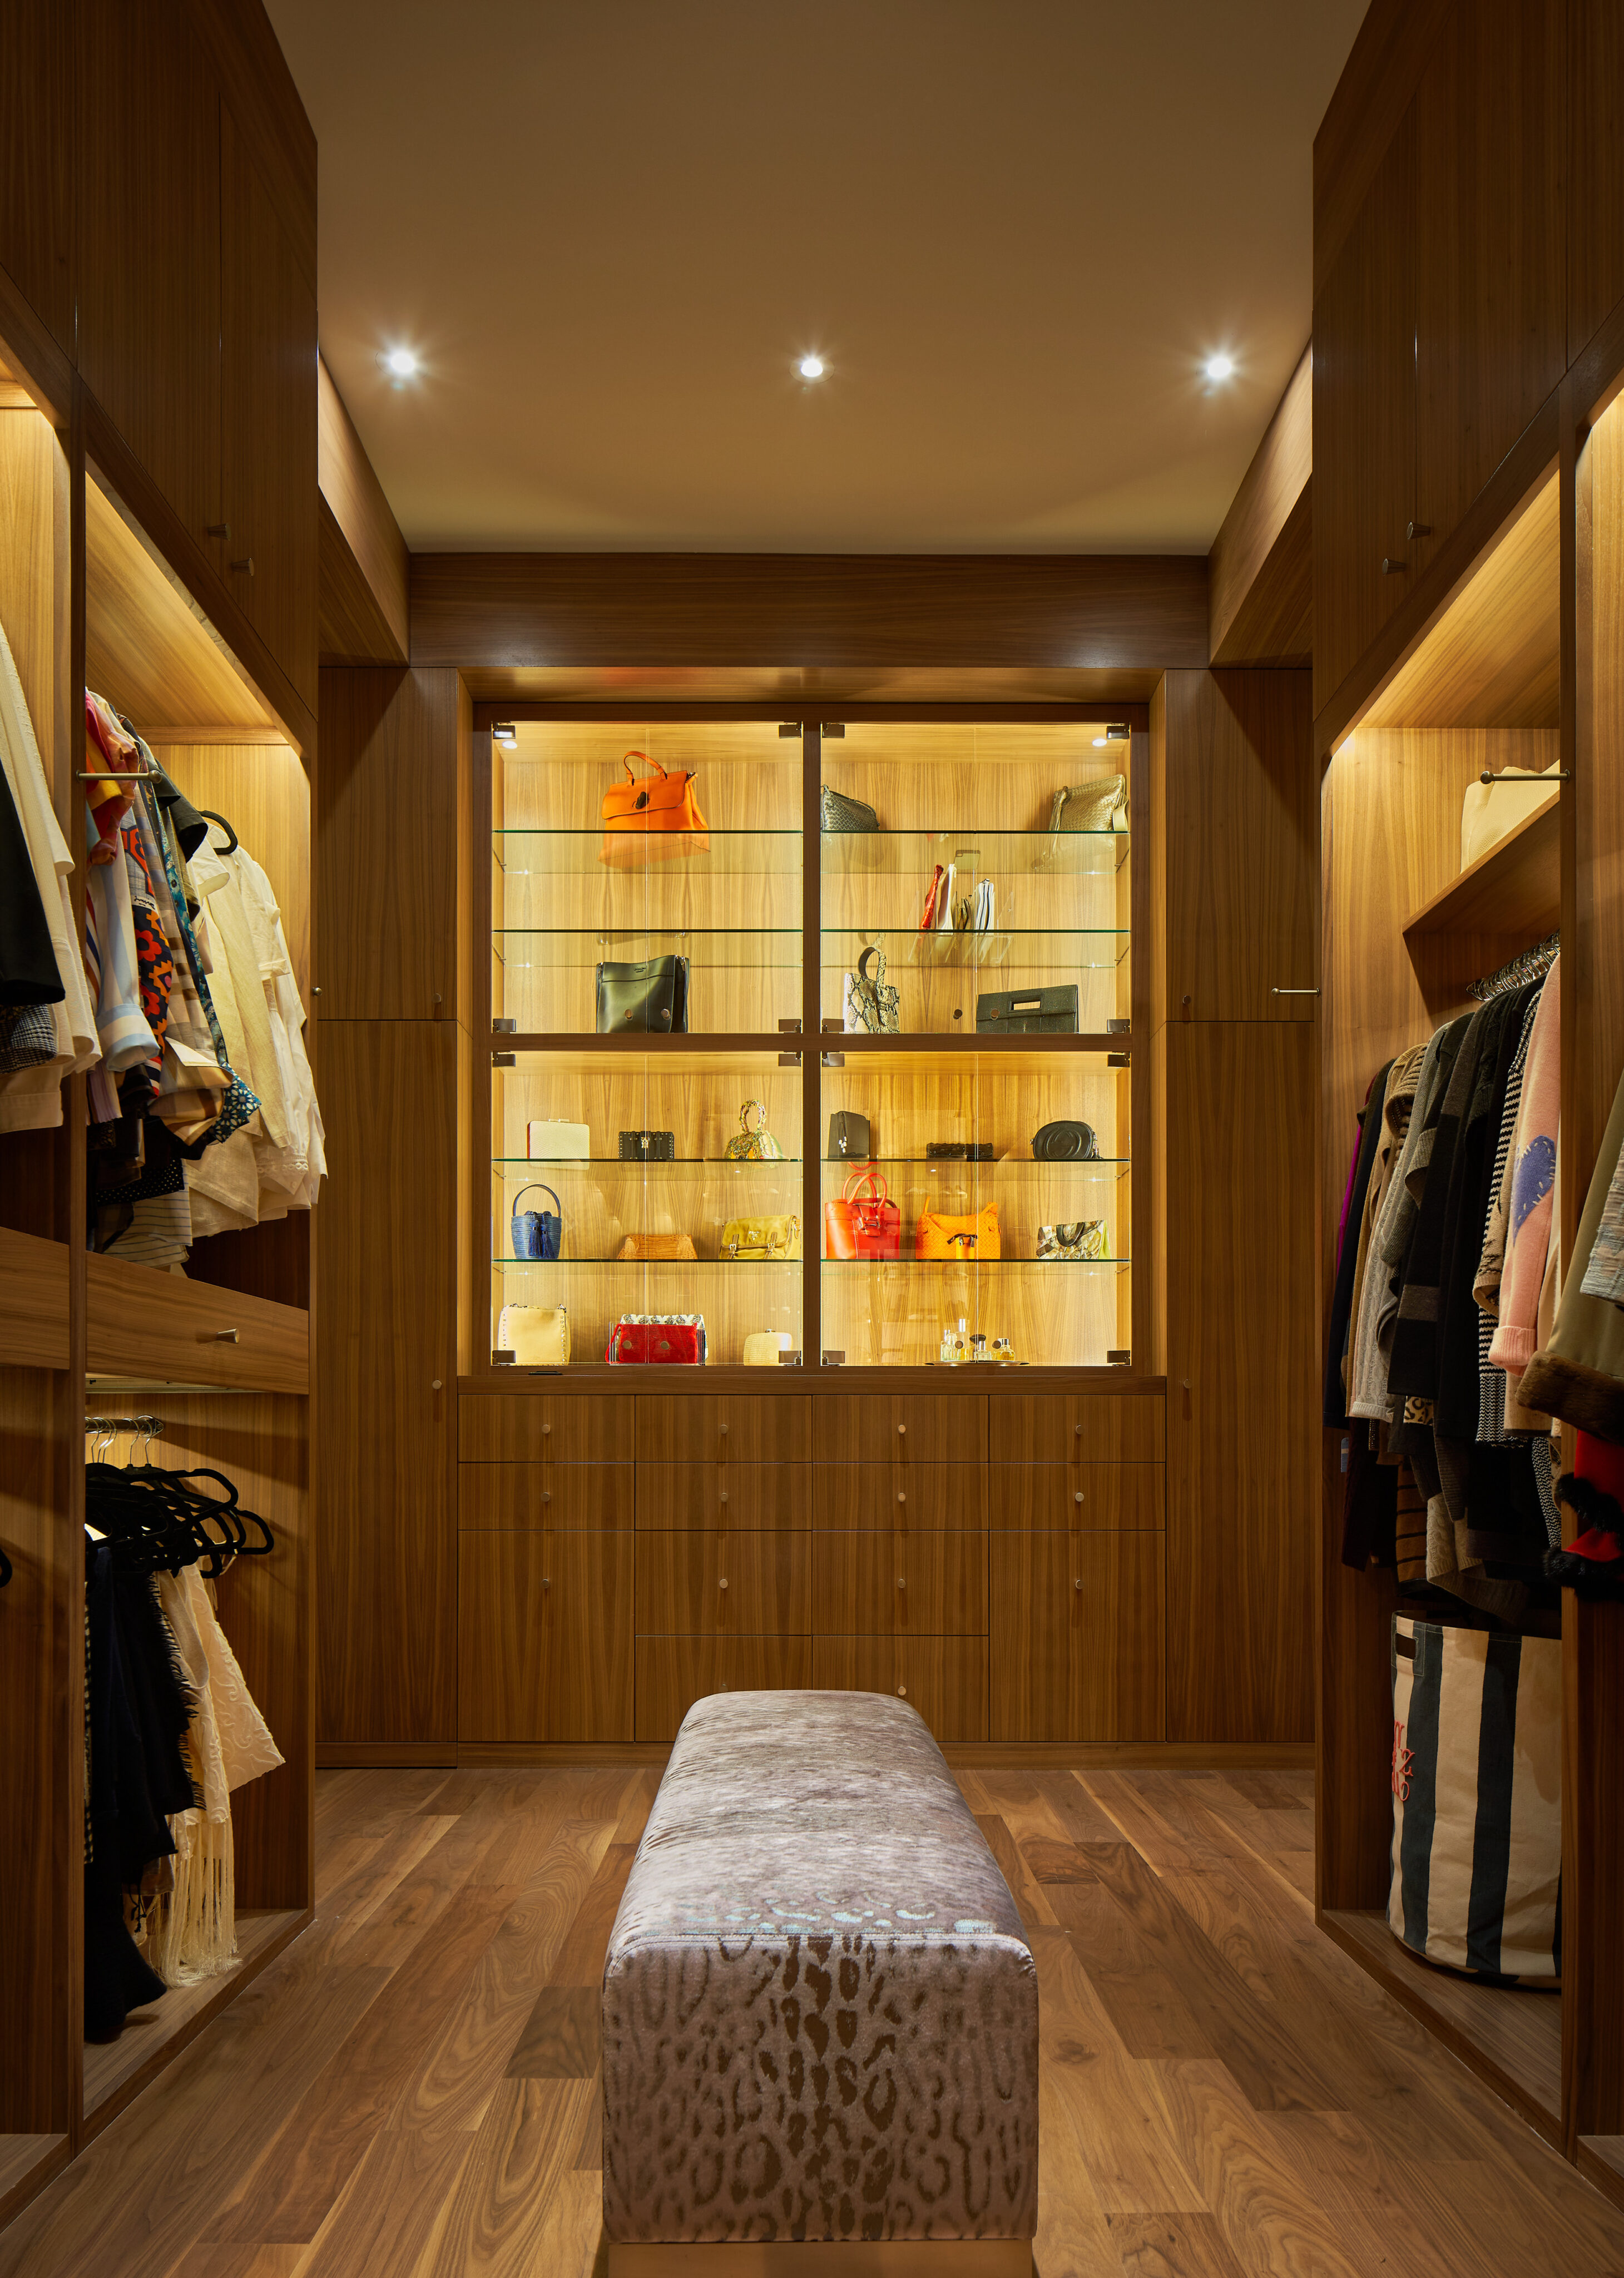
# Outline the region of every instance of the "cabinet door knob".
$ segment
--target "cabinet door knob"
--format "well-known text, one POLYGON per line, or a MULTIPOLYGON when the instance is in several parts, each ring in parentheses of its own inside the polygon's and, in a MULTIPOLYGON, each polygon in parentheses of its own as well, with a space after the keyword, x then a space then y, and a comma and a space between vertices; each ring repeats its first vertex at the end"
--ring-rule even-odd
POLYGON ((1080 1438, 1083 1433, 1083 1424, 1079 1421, 1074 1424, 1074 1436, 1080 1438))
POLYGON ((1080 1506, 1085 1500, 1084 1490, 1074 1491, 1074 1502, 1080 1506))
POLYGON ((232 560, 229 566, 234 572, 251 577, 255 575, 255 565, 253 557, 249 555, 232 560))
POLYGON ((1402 573, 1407 569, 1407 562, 1402 558, 1384 556, 1381 563, 1381 574, 1386 576, 1402 573))
POLYGON ((199 1333, 198 1342, 212 1342, 235 1343, 239 1342, 239 1330, 234 1327, 199 1333))
POLYGON ((905 1423, 899 1423, 897 1429, 900 1436, 905 1436, 907 1432, 907 1426, 905 1423))
POLYGON ((723 1504, 726 1504, 729 1500, 729 1491, 724 1487, 719 1490, 719 1502, 723 1504))
POLYGON ((551 1435, 553 1426, 551 1421, 544 1421, 541 1426, 543 1436, 551 1435))
POLYGON ((720 1423, 719 1429, 721 1436, 725 1437, 729 1432, 729 1423, 724 1420, 720 1423))
POLYGON ((729 1586, 728 1578, 724 1577, 721 1577, 719 1582, 719 1588, 725 1593, 729 1586))
POLYGON ((228 539, 230 534, 230 526, 228 523, 222 522, 205 525, 205 534, 213 538, 228 539))
POLYGON ((903 1576, 899 1576, 897 1581, 897 1587, 900 1590, 905 1590, 906 1586, 906 1578, 903 1576))
POLYGON ((1406 536, 1411 541, 1418 538, 1429 537, 1432 533, 1432 526, 1412 519, 1406 525, 1406 536))
POLYGON ((898 1491, 896 1500, 899 1504, 905 1504, 907 1500, 906 1491, 898 1491))
POLYGON ((442 1389, 442 1380, 432 1380, 432 1390, 437 1393, 442 1389))
POLYGON ((1083 1590, 1084 1585, 1080 1577, 1074 1580, 1074 1590, 1080 1593, 1083 1590))
POLYGON ((545 1591, 550 1591, 551 1585, 550 1577, 542 1577, 542 1586, 545 1591))
POLYGON ((550 1490, 542 1490, 540 1499, 544 1503, 550 1502, 552 1496, 550 1490))
POLYGON ((906 1684, 900 1684, 897 1688, 897 1693, 898 1697, 906 1697, 907 1692, 907 1688, 906 1684))

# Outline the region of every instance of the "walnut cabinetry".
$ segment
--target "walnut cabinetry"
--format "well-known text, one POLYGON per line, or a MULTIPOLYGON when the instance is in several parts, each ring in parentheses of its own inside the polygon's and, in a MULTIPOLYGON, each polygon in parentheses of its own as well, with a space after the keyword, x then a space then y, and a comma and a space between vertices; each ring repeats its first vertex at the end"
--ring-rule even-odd
POLYGON ((478 1747, 604 1739, 670 1740, 693 1701, 712 1690, 810 1686, 883 1691, 913 1701, 940 1740, 1154 1739, 1162 1733, 1163 1403, 1159 1387, 1134 1394, 463 1395, 460 1404, 460 1743, 478 1747), (1055 1558, 1090 1579, 1086 1604, 1062 1598, 1043 1563, 1055 1558), (601 1647, 580 1702, 566 1702, 559 1671, 585 1667, 593 1641, 601 1647))

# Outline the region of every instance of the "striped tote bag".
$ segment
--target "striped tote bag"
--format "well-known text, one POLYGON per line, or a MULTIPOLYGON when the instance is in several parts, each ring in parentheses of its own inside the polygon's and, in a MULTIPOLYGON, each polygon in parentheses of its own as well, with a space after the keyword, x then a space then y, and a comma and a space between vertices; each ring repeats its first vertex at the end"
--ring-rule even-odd
POLYGON ((1406 1946, 1430 1961, 1475 1973, 1555 1981, 1560 1975, 1560 1852, 1561 1647, 1559 1640, 1501 1635, 1395 1616, 1391 1637, 1393 1832, 1388 1926, 1406 1946))

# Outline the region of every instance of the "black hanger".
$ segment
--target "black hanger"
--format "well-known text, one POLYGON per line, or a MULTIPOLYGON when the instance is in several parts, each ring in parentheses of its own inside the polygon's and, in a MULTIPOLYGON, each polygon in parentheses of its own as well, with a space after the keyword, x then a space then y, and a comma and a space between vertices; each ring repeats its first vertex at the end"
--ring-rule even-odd
POLYGON ((11 1560, 4 1549, 0 1549, 0 1589, 4 1588, 11 1580, 14 1570, 11 1560))
POLYGON ((226 834, 229 844, 221 852, 227 853, 236 851, 240 843, 233 827, 224 817, 212 811, 199 809, 198 813, 207 821, 218 824, 226 834))

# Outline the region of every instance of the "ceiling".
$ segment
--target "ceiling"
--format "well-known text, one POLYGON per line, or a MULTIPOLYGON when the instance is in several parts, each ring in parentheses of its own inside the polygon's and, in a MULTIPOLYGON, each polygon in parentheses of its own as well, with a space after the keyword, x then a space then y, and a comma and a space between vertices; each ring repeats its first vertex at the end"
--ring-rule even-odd
POLYGON ((266 0, 319 141, 321 337, 328 363, 412 548, 1205 552, 1311 329, 1311 142, 1365 9, 1351 0, 266 0), (379 368, 382 348, 417 349, 423 374, 398 387, 379 368), (1221 348, 1236 357, 1237 377, 1220 388, 1202 379, 1200 359, 1221 348), (808 386, 793 367, 816 348, 828 376, 808 386))

